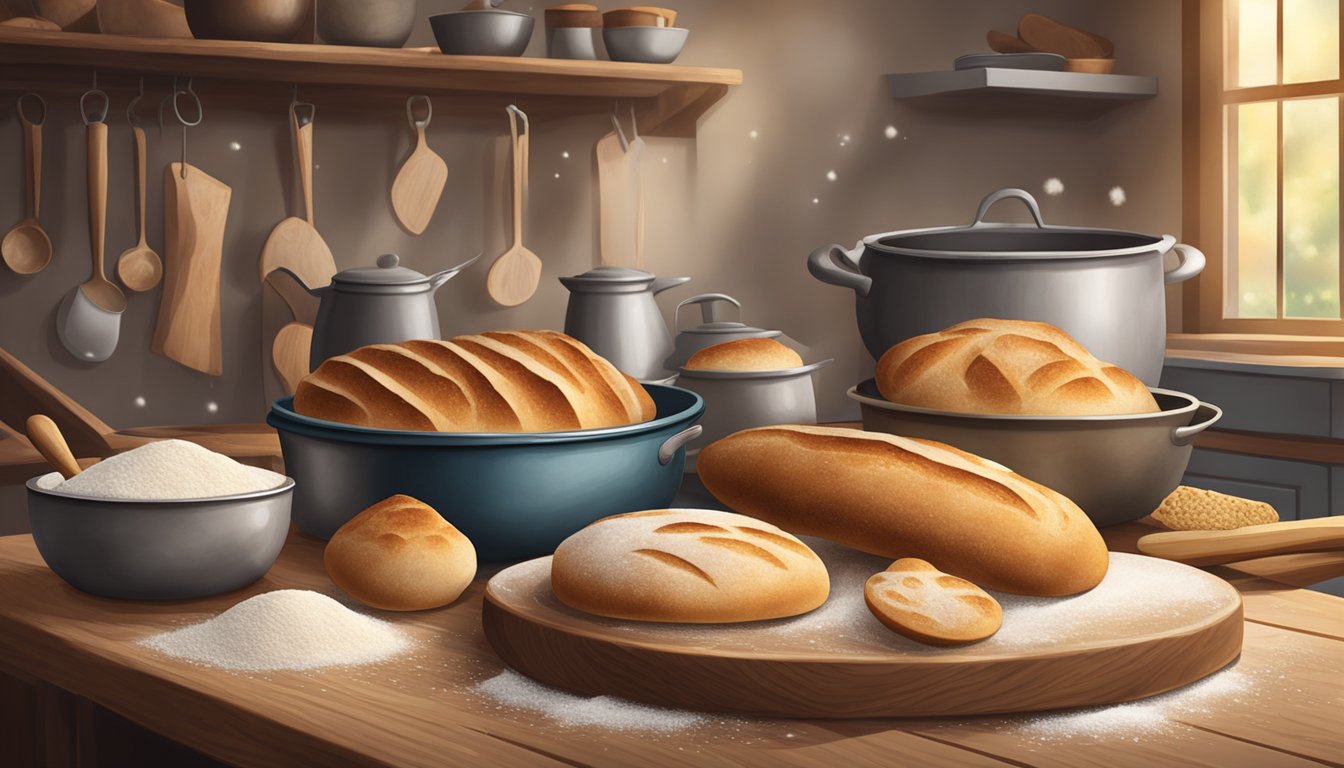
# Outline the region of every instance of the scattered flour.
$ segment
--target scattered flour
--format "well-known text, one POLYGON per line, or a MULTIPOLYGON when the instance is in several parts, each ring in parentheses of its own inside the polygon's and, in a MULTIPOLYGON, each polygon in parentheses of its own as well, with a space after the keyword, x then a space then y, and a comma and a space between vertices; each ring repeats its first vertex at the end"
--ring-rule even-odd
POLYGON ((180 440, 164 440, 146 444, 93 465, 69 480, 63 480, 59 473, 50 473, 38 479, 38 487, 79 496, 108 499, 183 500, 235 495, 272 489, 285 483, 285 476, 260 468, 248 466, 191 442, 180 440))
POLYGON ((619 731, 649 731, 668 732, 688 729, 712 721, 710 716, 698 713, 652 707, 609 696, 585 697, 549 688, 514 670, 507 669, 496 676, 477 684, 476 690, 503 705, 536 711, 565 726, 596 726, 619 731))
POLYGON ((240 671, 300 670, 378 662, 399 654, 411 647, 412 639, 389 623, 355 612, 330 597, 308 590, 278 590, 255 596, 204 622, 144 639, 141 644, 171 656, 211 666, 240 671))

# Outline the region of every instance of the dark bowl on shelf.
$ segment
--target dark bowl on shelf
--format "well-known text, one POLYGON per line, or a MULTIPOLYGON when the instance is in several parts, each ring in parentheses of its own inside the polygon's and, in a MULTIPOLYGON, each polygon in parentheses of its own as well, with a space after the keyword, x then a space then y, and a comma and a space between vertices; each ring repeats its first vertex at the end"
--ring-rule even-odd
POLYGON ((233 40, 264 42, 277 42, 290 40, 296 36, 308 14, 311 0, 185 0, 184 8, 188 24, 194 37, 200 39, 233 40))
POLYGON ((526 49, 534 29, 535 19, 530 15, 495 9, 483 10, 468 10, 445 13, 430 16, 429 21, 441 52, 450 55, 505 56, 520 57, 526 49))

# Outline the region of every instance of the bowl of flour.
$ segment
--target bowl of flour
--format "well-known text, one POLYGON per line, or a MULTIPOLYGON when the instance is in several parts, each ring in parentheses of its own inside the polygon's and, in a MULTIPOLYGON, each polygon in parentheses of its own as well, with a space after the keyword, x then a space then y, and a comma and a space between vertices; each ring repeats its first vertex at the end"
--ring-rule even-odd
POLYGON ((145 600, 189 599, 222 593, 246 586, 263 576, 277 558, 288 531, 294 481, 283 475, 247 465, 184 440, 167 440, 150 443, 101 461, 66 481, 58 472, 34 478, 26 483, 30 526, 37 548, 51 570, 79 590, 106 597, 145 600))

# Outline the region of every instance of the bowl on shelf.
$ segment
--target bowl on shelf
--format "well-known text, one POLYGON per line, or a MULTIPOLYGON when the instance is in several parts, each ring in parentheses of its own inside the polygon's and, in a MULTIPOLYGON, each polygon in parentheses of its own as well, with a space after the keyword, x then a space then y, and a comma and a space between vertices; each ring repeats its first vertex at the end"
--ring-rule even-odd
POLYGON ((28 519, 36 547, 52 571, 78 590, 107 597, 141 600, 172 600, 196 598, 237 590, 260 579, 276 560, 288 533, 294 481, 288 478, 277 488, 231 496, 183 500, 131 500, 92 498, 41 488, 38 477, 27 481, 28 519))
POLYGON ((1178 486, 1190 460, 1195 437, 1221 419, 1222 410, 1185 393, 1149 387, 1160 409, 1152 413, 1095 416, 1043 416, 960 413, 908 406, 884 399, 871 379, 849 389, 848 396, 860 404, 864 430, 939 441, 998 463, 1071 499, 1100 527, 1136 520, 1149 514, 1178 486))
POLYGON ((410 36, 416 17, 416 0, 316 0, 316 30, 323 41, 330 44, 373 47, 401 48, 410 36))
POLYGON ((394 494, 406 494, 429 504, 472 541, 482 562, 517 560, 550 554, 569 535, 600 518, 626 512, 667 507, 673 501, 682 480, 687 443, 699 437, 704 401, 697 393, 676 387, 645 385, 658 410, 652 421, 600 429, 538 433, 437 433, 365 428, 305 416, 294 412, 291 397, 274 402, 266 422, 277 429, 287 470, 299 483, 294 503, 294 523, 304 533, 326 539, 361 510, 394 494))
POLYGON ((603 40, 609 56, 612 61, 668 64, 674 62, 680 54, 688 37, 688 30, 684 28, 643 26, 629 26, 631 27, 603 28, 603 40))
POLYGON ((674 27, 678 15, 675 10, 657 7, 643 6, 638 6, 608 11, 602 14, 602 26, 606 28, 615 28, 635 26, 674 27))
POLYGON ((431 27, 441 52, 448 55, 521 56, 527 48, 534 28, 535 20, 531 15, 496 9, 467 10, 438 14, 429 17, 431 27))
POLYGON ((1114 72, 1117 61, 1113 58, 1075 58, 1065 59, 1063 71, 1096 74, 1110 74, 1114 72))
POLYGON ((290 40, 298 34, 308 13, 312 0, 185 0, 184 6, 187 22, 194 37, 200 39, 235 40, 262 42, 278 42, 290 40))

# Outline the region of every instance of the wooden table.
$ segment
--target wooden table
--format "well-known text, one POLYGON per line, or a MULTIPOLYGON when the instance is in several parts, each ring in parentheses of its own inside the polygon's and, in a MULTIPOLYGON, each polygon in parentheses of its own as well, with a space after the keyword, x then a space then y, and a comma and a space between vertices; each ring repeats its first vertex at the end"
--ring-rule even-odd
MULTIPOLYGON (((1159 732, 1050 741, 1014 718, 890 721, 802 721, 713 718, 708 725, 677 733, 624 733, 597 727, 566 727, 537 712, 504 707, 471 689, 503 668, 481 635, 482 579, 451 607, 417 614, 386 614, 420 641, 413 655, 380 665, 327 672, 242 674, 204 668, 164 658, 134 644, 138 638, 208 617, 249 596, 277 588, 308 588, 339 595, 323 573, 320 542, 295 532, 274 568, 260 583, 238 593, 189 603, 149 604, 99 599, 74 591, 45 568, 28 535, 0 538, 0 683, 0 764, 95 765, 104 742, 121 738, 99 725, 120 716, 226 763, 253 766, 519 766, 657 765, 942 766, 1311 766, 1344 764, 1344 599, 1313 593, 1230 568, 1216 569, 1245 595, 1245 647, 1236 671, 1254 680, 1253 689, 1210 699, 1214 704, 1179 713, 1159 732)), ((1107 531, 1113 549, 1128 550, 1144 526, 1130 525, 1107 531)), ((178 755, 155 764, 202 765, 203 758, 181 748, 178 755)))

